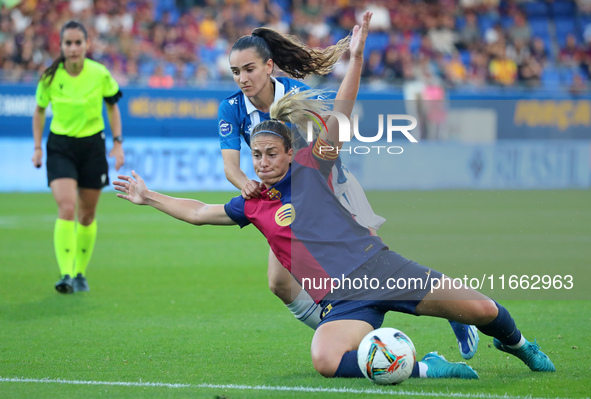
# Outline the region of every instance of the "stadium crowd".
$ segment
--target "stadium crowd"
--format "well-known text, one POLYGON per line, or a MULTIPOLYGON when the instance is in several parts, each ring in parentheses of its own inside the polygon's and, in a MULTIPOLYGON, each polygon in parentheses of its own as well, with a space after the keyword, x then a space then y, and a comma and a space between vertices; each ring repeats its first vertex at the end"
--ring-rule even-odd
MULTIPOLYGON (((88 28, 91 45, 90 57, 106 65, 120 85, 147 85, 152 87, 199 86, 232 79, 228 63, 229 49, 236 39, 261 25, 297 35, 310 46, 325 47, 345 36, 358 21, 364 9, 373 11, 372 29, 367 44, 363 78, 368 84, 381 87, 413 80, 437 82, 448 87, 523 86, 550 89, 566 88, 576 93, 586 91, 591 77, 591 0, 519 1, 515 0, 91 0, 0 0, 0 82, 35 82, 41 73, 59 54, 59 29, 67 20, 78 19, 88 28)), ((347 66, 345 59, 327 79, 340 80, 347 66)))

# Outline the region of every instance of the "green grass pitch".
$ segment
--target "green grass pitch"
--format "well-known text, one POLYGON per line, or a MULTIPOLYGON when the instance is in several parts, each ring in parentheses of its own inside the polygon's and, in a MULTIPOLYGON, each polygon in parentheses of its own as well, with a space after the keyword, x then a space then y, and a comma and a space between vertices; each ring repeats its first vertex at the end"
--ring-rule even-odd
MULTIPOLYGON (((493 349, 491 339, 482 335, 478 354, 469 362, 480 374, 480 380, 409 380, 395 387, 379 387, 366 380, 325 379, 314 371, 310 358, 311 329, 296 321, 267 288, 266 270, 268 247, 262 235, 252 227, 196 227, 174 220, 150 208, 134 206, 116 198, 114 192, 104 192, 98 210, 99 236, 88 274, 91 292, 66 296, 57 294, 52 287, 59 276, 53 253, 52 234, 57 209, 50 194, 0 194, 0 398, 110 397, 305 398, 320 397, 351 398, 391 396, 436 397, 515 397, 579 398, 591 396, 591 307, 587 288, 572 293, 571 300, 560 300, 551 293, 495 291, 501 303, 507 307, 528 339, 536 339, 558 368, 557 373, 533 373, 519 361, 493 349), (92 382, 133 383, 137 385, 88 385, 92 382), (152 386, 145 382, 180 385, 152 386), (57 383, 77 380, 86 384, 57 383)), ((422 192, 370 192, 369 197, 377 213, 389 219, 379 233, 391 248, 410 258, 454 276, 518 274, 577 272, 575 284, 586 286, 591 270, 591 193, 587 191, 430 191, 422 192)), ((450 360, 461 361, 453 335, 445 320, 389 313, 383 325, 399 328, 413 339, 419 356, 436 349, 450 360)), ((223 203, 231 197, 230 193, 183 193, 210 203, 223 203)))

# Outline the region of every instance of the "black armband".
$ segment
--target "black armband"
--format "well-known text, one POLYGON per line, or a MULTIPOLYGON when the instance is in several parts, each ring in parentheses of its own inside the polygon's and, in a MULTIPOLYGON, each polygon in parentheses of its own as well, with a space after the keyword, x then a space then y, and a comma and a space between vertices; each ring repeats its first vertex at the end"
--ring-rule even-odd
POLYGON ((108 97, 104 97, 105 102, 112 105, 117 103, 122 96, 123 96, 123 93, 119 90, 115 95, 108 97))

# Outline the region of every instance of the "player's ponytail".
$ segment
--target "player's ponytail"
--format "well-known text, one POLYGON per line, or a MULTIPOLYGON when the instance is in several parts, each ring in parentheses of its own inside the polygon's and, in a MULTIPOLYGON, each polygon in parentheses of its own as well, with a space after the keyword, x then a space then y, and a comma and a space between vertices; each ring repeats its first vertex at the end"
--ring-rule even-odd
POLYGON ((41 81, 44 81, 45 85, 49 86, 53 80, 58 69, 60 64, 65 61, 65 57, 61 49, 61 45, 63 40, 64 32, 68 29, 77 29, 81 31, 84 35, 85 40, 88 40, 88 34, 86 28, 79 22, 72 20, 70 20, 61 27, 60 34, 60 54, 58 58, 54 60, 52 64, 44 71, 40 78, 41 81))
POLYGON ((253 48, 264 61, 272 59, 279 68, 292 77, 301 79, 311 74, 325 75, 331 72, 339 58, 349 49, 350 35, 324 50, 309 47, 303 44, 296 36, 281 33, 269 28, 261 27, 253 30, 252 35, 242 37, 235 42, 231 51, 253 48))

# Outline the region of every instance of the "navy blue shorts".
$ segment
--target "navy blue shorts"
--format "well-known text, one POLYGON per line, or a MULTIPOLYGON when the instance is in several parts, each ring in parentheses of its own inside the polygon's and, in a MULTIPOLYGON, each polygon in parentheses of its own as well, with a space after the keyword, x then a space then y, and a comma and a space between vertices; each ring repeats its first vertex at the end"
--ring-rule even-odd
POLYGON ((430 291, 432 286, 442 277, 442 273, 428 268, 416 262, 407 259, 393 251, 385 250, 375 255, 368 261, 339 282, 340 287, 333 289, 332 293, 327 294, 320 303, 323 309, 319 326, 329 321, 344 320, 358 320, 365 321, 378 329, 382 324, 386 312, 393 311, 416 315, 415 308, 430 291))

